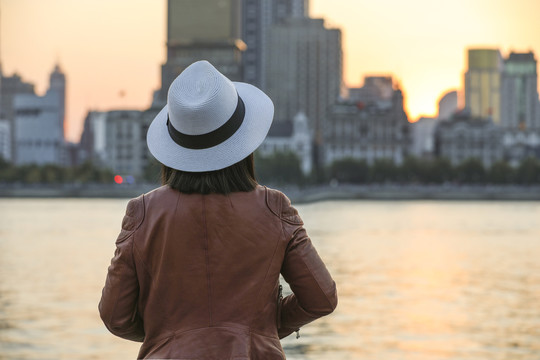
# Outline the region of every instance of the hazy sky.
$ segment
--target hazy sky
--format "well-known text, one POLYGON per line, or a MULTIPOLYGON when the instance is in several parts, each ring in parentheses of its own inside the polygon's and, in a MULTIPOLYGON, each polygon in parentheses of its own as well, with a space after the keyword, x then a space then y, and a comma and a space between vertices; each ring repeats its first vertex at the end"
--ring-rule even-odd
MULTIPOLYGON (((160 66, 165 60, 166 0, 0 0, 1 22, 0 56, 4 73, 10 75, 17 71, 25 80, 35 84, 39 94, 47 89, 49 75, 58 60, 67 77, 68 85, 67 102, 67 136, 70 141, 78 141, 86 112, 90 110, 104 110, 122 108, 146 108, 150 104, 152 91, 160 86, 160 66)), ((344 77, 347 86, 360 86, 365 75, 376 74, 392 74, 400 83, 406 97, 406 105, 411 121, 423 114, 436 114, 439 97, 448 89, 462 89, 467 47, 498 47, 505 56, 511 51, 534 51, 538 60, 540 53, 540 0, 454 0, 450 1, 426 0, 311 0, 311 17, 325 17, 328 26, 339 27, 343 31, 344 77)))

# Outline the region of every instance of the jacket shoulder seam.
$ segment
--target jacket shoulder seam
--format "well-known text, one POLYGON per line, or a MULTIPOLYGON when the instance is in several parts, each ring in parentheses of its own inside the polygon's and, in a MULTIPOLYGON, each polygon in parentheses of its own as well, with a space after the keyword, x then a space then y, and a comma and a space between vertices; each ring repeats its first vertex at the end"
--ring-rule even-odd
POLYGON ((304 223, 298 218, 298 214, 286 215, 285 211, 292 207, 290 201, 286 195, 280 191, 274 189, 270 189, 264 186, 265 190, 265 194, 266 204, 270 211, 277 217, 282 221, 292 225, 301 225, 304 223), (279 204, 276 209, 271 205, 277 206, 270 200, 270 196, 279 196, 279 204))
POLYGON ((130 230, 122 228, 121 233, 117 239, 116 243, 120 243, 124 241, 131 235, 135 233, 141 226, 145 218, 146 209, 145 208, 145 199, 144 194, 138 197, 131 200, 128 204, 128 209, 133 206, 139 207, 143 210, 140 211, 142 214, 137 213, 136 215, 140 216, 134 227, 130 230))
MULTIPOLYGON (((271 191, 268 187, 264 186, 265 192, 265 202, 268 209, 277 217, 281 219, 280 213, 277 212, 279 211, 275 209, 271 206, 270 201, 271 191)), ((281 203, 280 204, 281 206, 281 203)))

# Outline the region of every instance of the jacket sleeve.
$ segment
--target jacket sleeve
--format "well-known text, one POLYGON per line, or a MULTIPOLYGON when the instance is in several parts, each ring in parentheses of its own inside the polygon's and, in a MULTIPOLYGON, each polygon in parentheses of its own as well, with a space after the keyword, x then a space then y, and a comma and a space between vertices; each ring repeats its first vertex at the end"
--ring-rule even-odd
POLYGON ((285 235, 290 237, 281 271, 284 278, 290 286, 293 293, 283 299, 281 307, 281 326, 278 332, 279 338, 284 338, 304 325, 333 312, 337 305, 337 294, 336 285, 303 227, 303 223, 295 209, 286 198, 285 210, 282 214, 285 235))
POLYGON ((144 205, 142 197, 131 200, 128 204, 126 213, 122 225, 122 230, 116 242, 116 251, 111 261, 102 294, 101 300, 98 306, 101 318, 109 331, 115 335, 129 340, 143 342, 145 334, 142 320, 137 311, 139 287, 137 275, 133 257, 134 233, 142 221, 144 214, 144 205))

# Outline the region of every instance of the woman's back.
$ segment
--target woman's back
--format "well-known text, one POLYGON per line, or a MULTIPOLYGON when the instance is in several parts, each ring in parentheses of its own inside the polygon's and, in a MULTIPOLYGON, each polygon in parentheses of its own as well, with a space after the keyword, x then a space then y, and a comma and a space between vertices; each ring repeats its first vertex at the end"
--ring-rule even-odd
MULTIPOLYGON (((301 220, 284 195, 277 191, 260 186, 250 192, 236 192, 228 195, 214 194, 184 194, 164 186, 130 202, 118 242, 124 261, 120 262, 127 272, 136 272, 139 289, 123 286, 123 292, 138 292, 138 301, 132 305, 133 312, 124 326, 133 327, 133 317, 144 325, 144 330, 135 328, 131 331, 144 333, 144 342, 138 358, 243 359, 284 359, 278 335, 278 298, 279 276, 282 269, 303 302, 301 309, 311 317, 316 318, 332 311, 336 302, 335 286, 308 239, 301 220), (306 282, 307 276, 317 283, 315 289, 306 282), (296 281, 299 275, 304 278, 303 283, 296 281)), ((284 330, 287 334, 297 329, 295 325, 284 330)), ((109 316, 106 309, 102 309, 102 315, 109 316)), ((299 311, 285 306, 284 310, 299 311)))

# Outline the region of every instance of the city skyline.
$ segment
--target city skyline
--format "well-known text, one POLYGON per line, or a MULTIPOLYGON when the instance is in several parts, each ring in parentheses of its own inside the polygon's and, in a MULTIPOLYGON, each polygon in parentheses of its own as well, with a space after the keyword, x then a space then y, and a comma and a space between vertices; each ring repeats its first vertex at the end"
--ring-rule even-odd
MULTIPOLYGON (((67 114, 66 134, 69 141, 78 141, 86 112, 91 109, 104 110, 123 108, 144 109, 150 105, 153 90, 160 88, 160 67, 165 61, 165 32, 166 24, 165 1, 145 0, 86 1, 52 0, 45 2, 33 0, 1 0, 1 57, 4 74, 18 73, 25 81, 34 83, 39 94, 45 93, 50 70, 57 61, 67 76, 67 114)), ((348 87, 360 86, 365 75, 390 74, 401 83, 410 120, 415 120, 422 115, 436 114, 438 100, 448 89, 462 90, 467 48, 499 48, 505 57, 511 51, 524 52, 533 51, 538 59, 540 52, 540 26, 534 15, 540 13, 540 2, 532 0, 502 1, 495 3, 483 0, 434 3, 422 0, 416 0, 405 3, 387 0, 376 3, 346 0, 311 0, 310 16, 318 18, 323 17, 329 25, 343 30, 344 80, 348 87)))

